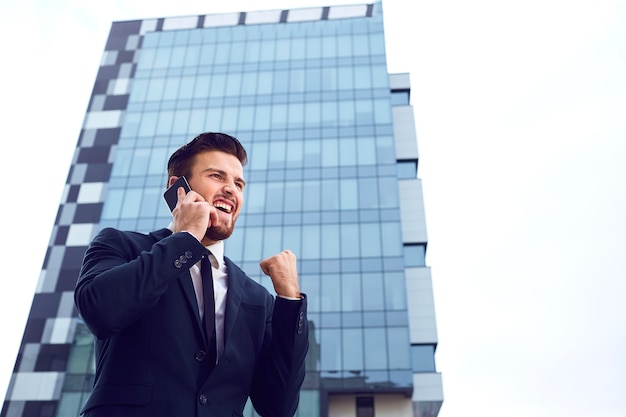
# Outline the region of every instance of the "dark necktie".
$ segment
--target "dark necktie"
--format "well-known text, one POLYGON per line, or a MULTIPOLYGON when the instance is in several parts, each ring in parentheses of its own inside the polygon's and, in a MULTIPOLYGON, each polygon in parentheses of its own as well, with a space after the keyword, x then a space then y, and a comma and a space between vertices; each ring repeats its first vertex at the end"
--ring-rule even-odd
POLYGON ((214 365, 216 358, 216 343, 215 320, 215 309, 214 292, 211 263, 209 257, 210 252, 207 252, 203 257, 201 263, 201 270, 203 294, 204 306, 203 321, 206 338, 208 342, 208 352, 209 358, 214 365))

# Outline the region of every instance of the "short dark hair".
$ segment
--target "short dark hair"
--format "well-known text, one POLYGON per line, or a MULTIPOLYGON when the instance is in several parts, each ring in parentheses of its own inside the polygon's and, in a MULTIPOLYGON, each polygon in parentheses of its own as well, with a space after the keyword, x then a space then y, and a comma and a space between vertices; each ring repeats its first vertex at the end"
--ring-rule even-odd
POLYGON ((189 178, 191 174, 191 169, 195 156, 201 152, 210 151, 219 151, 230 154, 238 158, 242 165, 247 164, 247 154, 242 144, 234 137, 223 133, 205 132, 200 134, 188 143, 184 145, 174 152, 170 157, 167 166, 168 178, 172 176, 185 176, 189 178))

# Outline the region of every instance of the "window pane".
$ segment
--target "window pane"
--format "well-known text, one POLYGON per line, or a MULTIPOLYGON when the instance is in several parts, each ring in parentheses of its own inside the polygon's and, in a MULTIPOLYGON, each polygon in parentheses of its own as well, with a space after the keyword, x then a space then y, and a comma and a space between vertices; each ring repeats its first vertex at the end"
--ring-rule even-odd
POLYGON ((342 333, 343 349, 343 369, 349 371, 360 371, 364 369, 363 364, 363 342, 362 337, 363 329, 343 329, 342 333))
POLYGON ((133 152, 133 150, 127 149, 118 149, 115 156, 115 162, 112 168, 112 177, 121 176, 127 176, 130 170, 131 163, 133 152))
POLYGON ((380 227, 378 223, 362 223, 358 226, 360 226, 360 235, 367 238, 361 240, 361 257, 382 257, 382 250, 380 246, 381 241, 380 234, 380 227))
POLYGON ((384 274, 384 281, 385 305, 387 310, 404 310, 407 308, 406 299, 406 286, 404 272, 388 272, 384 274))
POLYGON ((193 92, 193 98, 204 98, 208 96, 211 81, 211 77, 208 75, 199 75, 196 81, 196 85, 193 92))
POLYGON ((102 217, 104 219, 115 219, 119 217, 121 210, 123 199, 124 193, 124 189, 109 189, 107 193, 107 197, 104 203, 102 217))
POLYGON ((301 253, 301 230, 299 226, 283 226, 283 247, 288 248, 295 254, 299 257, 301 253))
POLYGON ((397 164, 397 174, 399 179, 415 179, 417 176, 417 161, 399 161, 397 164))
POLYGON ((266 212, 282 212, 284 195, 284 184, 282 183, 273 182, 267 184, 267 189, 266 212))
POLYGON ((411 345, 411 356, 413 371, 416 372, 435 372, 434 349, 434 345, 411 345))
POLYGON ((356 209, 358 206, 358 202, 357 183, 356 179, 341 179, 340 182, 340 187, 341 209, 344 210, 356 209))
POLYGON ((385 208, 395 208, 399 207, 399 199, 398 184, 396 179, 392 177, 378 177, 378 183, 380 184, 379 191, 380 196, 379 203, 380 207, 385 208))
POLYGON ((425 266, 425 245, 421 244, 408 244, 404 245, 404 249, 405 265, 409 267, 416 267, 425 266))
POLYGON ((321 192, 322 196, 321 201, 321 210, 339 210, 339 180, 332 180, 323 180, 322 183, 321 192))
POLYGON ((303 142, 299 140, 291 140, 287 142, 286 167, 289 168, 299 168, 303 167, 303 157, 304 149, 303 142))
POLYGON ((195 88, 195 81, 196 83, 195 77, 190 76, 186 76, 181 78, 180 87, 178 94, 178 99, 189 99, 193 97, 195 88))
POLYGON ((336 139, 332 139, 328 140, 321 140, 322 148, 322 156, 323 154, 322 163, 322 167, 337 167, 339 164, 338 145, 336 139))
POLYGON ((158 118, 156 128, 156 135, 166 136, 171 134, 174 121, 174 111, 161 111, 158 118))
POLYGON ((306 259, 320 259, 320 244, 321 240, 320 231, 320 225, 304 225, 303 228, 302 251, 301 258, 306 259))
POLYGON ((321 102, 315 102, 311 103, 306 103, 304 112, 305 124, 307 126, 311 126, 318 127, 321 123, 322 117, 321 102))
POLYGON ((370 66, 356 66, 354 69, 354 77, 355 77, 354 81, 356 89, 368 89, 372 88, 371 75, 371 70, 370 66))
POLYGON ((226 86, 225 95, 231 97, 240 95, 241 91, 242 77, 241 73, 229 73, 227 76, 227 82, 226 86))
POLYGON ((362 309, 361 298, 361 278, 359 274, 342 274, 341 281, 342 307, 342 311, 358 311, 362 309))
POLYGON ((320 186, 320 181, 303 181, 303 211, 319 211, 321 207, 320 186))
POLYGON ((276 227, 270 227, 266 226, 264 229, 263 253, 260 259, 264 259, 280 252, 283 250, 281 239, 282 232, 280 228, 276 227))
POLYGON ((320 355, 321 363, 321 371, 337 371, 341 370, 341 331, 338 329, 321 329, 320 344, 321 351, 320 355))
POLYGON ((324 259, 331 259, 339 257, 340 249, 339 243, 340 237, 339 230, 339 226, 335 224, 328 225, 322 225, 322 236, 324 237, 321 249, 322 253, 321 257, 324 259))
POLYGON ((368 311, 383 310, 384 306, 383 297, 384 292, 383 285, 382 273, 362 273, 363 301, 364 310, 368 311))
POLYGON ((341 255, 343 258, 358 257, 359 255, 359 241, 358 224, 341 224, 341 255))
POLYGON ((140 204, 143 192, 143 189, 127 189, 125 193, 122 209, 120 217, 123 219, 136 218, 138 217, 140 204))
POLYGON ((162 199, 163 188, 148 187, 144 189, 143 198, 142 196, 140 211, 140 216, 143 218, 147 218, 156 217, 157 211, 160 205, 163 204, 162 199))
POLYGON ((359 208, 364 209, 374 209, 379 207, 378 190, 378 182, 376 178, 358 178, 358 186, 359 204, 359 208))
POLYGON ((383 328, 364 328, 364 335, 365 359, 365 368, 369 370, 386 369, 387 361, 387 353, 385 329, 383 328))
POLYGON ((262 213, 265 209, 266 187, 266 183, 259 182, 246 187, 245 189, 246 191, 245 206, 248 213, 262 213))
POLYGON ((341 310, 340 299, 340 289, 341 277, 336 274, 327 274, 322 274, 321 291, 322 289, 321 298, 321 307, 323 312, 336 312, 341 310))
POLYGON ((401 230, 400 223, 396 222, 386 222, 381 224, 382 246, 383 256, 399 256, 403 253, 402 240, 402 235, 401 230))
POLYGON ((150 149, 144 149, 137 149, 134 151, 133 160, 130 170, 130 176, 140 175, 144 175, 147 173, 147 169, 150 156, 150 149))
POLYGON ((354 88, 354 75, 352 67, 340 67, 337 69, 338 81, 338 90, 348 90, 354 88))
POLYGON ((354 138, 341 138, 339 141, 339 160, 340 166, 351 166, 356 165, 356 155, 357 153, 356 148, 356 144, 354 138))
POLYGON ((258 262, 258 260, 262 259, 262 254, 261 250, 263 229, 259 227, 247 227, 245 231, 244 250, 244 260, 258 262))
POLYGON ((295 182, 291 181, 285 183, 285 190, 286 194, 284 210, 286 212, 293 212, 302 211, 302 186, 301 182, 295 182))
POLYGON ((409 369, 411 365, 410 366, 409 348, 410 344, 408 328, 402 327, 387 327, 388 339, 389 361, 389 367, 392 369, 409 369))
POLYGON ((223 111, 221 127, 221 131, 235 131, 237 128, 238 107, 225 107, 223 111))

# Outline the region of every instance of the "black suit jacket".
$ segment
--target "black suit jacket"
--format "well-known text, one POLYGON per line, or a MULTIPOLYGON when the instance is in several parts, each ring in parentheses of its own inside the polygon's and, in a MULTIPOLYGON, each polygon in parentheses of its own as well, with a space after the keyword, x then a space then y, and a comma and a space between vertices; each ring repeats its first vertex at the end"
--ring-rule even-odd
POLYGON ((272 297, 266 289, 245 275, 236 265, 226 258, 228 278, 224 333, 225 341, 224 350, 213 370, 207 359, 207 349, 189 270, 199 260, 206 249, 189 233, 172 234, 167 228, 146 235, 107 228, 99 233, 87 250, 75 292, 75 303, 82 318, 95 337, 96 372, 93 391, 82 411, 88 417, 137 417, 240 416, 249 396, 256 411, 263 416, 287 417, 294 414, 298 404, 299 392, 305 374, 304 361, 308 345, 306 299, 295 301, 272 297))

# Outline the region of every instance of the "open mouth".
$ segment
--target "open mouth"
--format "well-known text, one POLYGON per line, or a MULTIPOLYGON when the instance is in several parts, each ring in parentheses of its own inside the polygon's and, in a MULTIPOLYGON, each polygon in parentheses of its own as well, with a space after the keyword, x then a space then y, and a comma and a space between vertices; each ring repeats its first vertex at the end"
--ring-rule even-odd
POLYGON ((230 214, 233 208, 231 205, 221 202, 217 202, 219 203, 214 203, 214 207, 222 212, 230 214))

